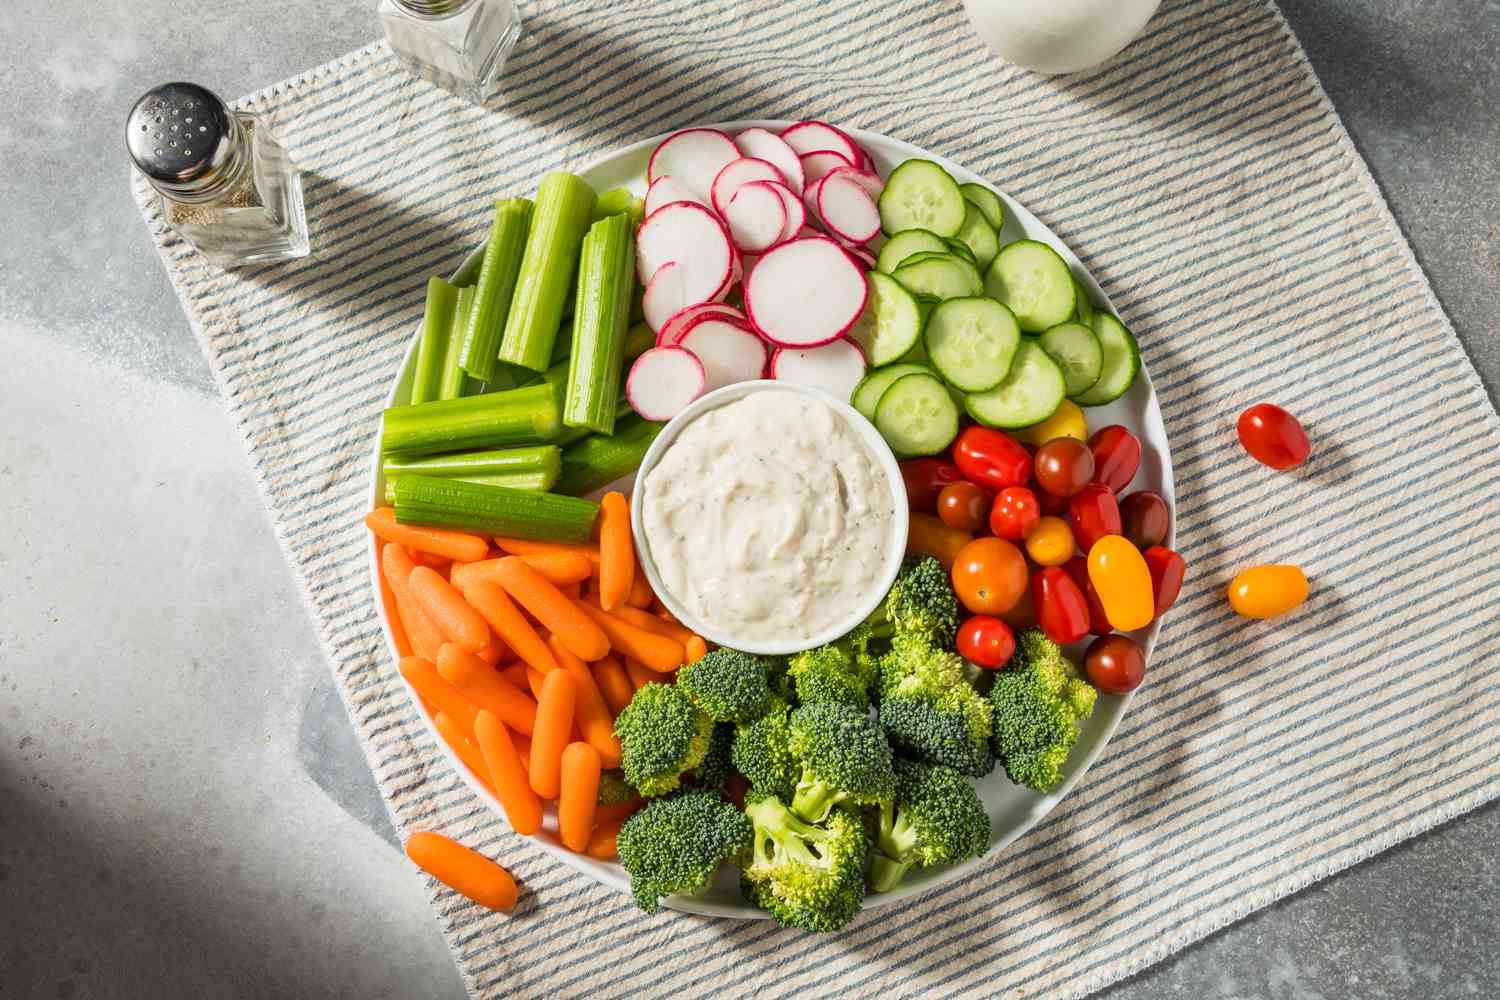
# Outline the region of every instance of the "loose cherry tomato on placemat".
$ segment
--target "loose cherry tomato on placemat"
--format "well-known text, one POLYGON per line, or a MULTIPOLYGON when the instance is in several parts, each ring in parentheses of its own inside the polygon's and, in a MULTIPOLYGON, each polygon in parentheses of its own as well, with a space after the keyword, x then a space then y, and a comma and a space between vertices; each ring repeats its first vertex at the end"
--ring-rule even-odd
POLYGON ((1285 470, 1297 466, 1306 459, 1310 451, 1310 444, 1305 432, 1295 417, 1273 404, 1259 403, 1250 407, 1242 413, 1237 422, 1238 437, 1246 451, 1259 462, 1277 470, 1285 470))
POLYGON ((1134 690, 1143 681, 1145 669, 1145 658, 1139 646, 1127 636, 1112 634, 1098 638, 1090 644, 1085 655, 1085 672, 1089 682, 1101 691, 1111 694, 1122 695, 1134 690))
POLYGON ((1293 565, 1263 565, 1248 569, 1236 576, 1229 587, 1228 598, 1232 609, 1242 616, 1258 619, 1268 619, 1292 610, 1306 600, 1309 590, 1308 580, 1300 568, 1293 565))
POLYGON ((966 620, 959 628, 956 641, 957 652, 966 659, 986 669, 998 669, 1006 663, 1015 652, 1015 639, 1011 627, 998 618, 985 615, 976 615, 966 620))
POLYGON ((1089 632, 1095 635, 1106 635, 1113 630, 1103 606, 1088 574, 1087 559, 1083 556, 1073 556, 1063 567, 1083 593, 1088 608, 1089 618, 1089 632))
POLYGON ((1140 440, 1122 425, 1111 425, 1098 430, 1087 440, 1095 463, 1094 481, 1102 483, 1118 494, 1132 481, 1139 467, 1142 451, 1140 440))
POLYGON ((1015 542, 1022 542, 1030 531, 1035 528, 1041 517, 1041 509, 1036 494, 1026 486, 1004 488, 996 497, 990 511, 989 520, 990 531, 997 536, 1015 542))
POLYGON ((1075 551, 1075 543, 1073 533, 1066 521, 1054 516, 1047 516, 1039 519, 1038 523, 1025 537, 1025 549, 1032 560, 1043 566, 1060 566, 1072 557, 1075 551))
POLYGON ((943 522, 953 528, 972 533, 984 528, 989 518, 990 502, 988 494, 980 487, 968 481, 961 481, 945 486, 939 494, 937 502, 937 514, 943 522))
POLYGON ((1023 485, 1029 480, 1032 469, 1031 456, 1021 444, 1002 431, 972 425, 960 433, 953 446, 953 460, 968 481, 995 491, 1011 486, 1023 485))
POLYGON ((1093 479, 1095 471, 1094 457, 1087 444, 1076 439, 1064 437, 1055 439, 1043 445, 1037 452, 1034 462, 1034 473, 1039 486, 1057 496, 1070 497, 1077 493, 1093 479))
POLYGON ((1062 567, 1053 566, 1044 568, 1033 576, 1032 587, 1039 625, 1047 636, 1061 645, 1079 640, 1088 634, 1089 618, 1087 603, 1080 589, 1062 567))
POLYGON ((995 615, 1013 608, 1027 587, 1029 574, 1024 557, 1017 547, 1005 539, 986 537, 973 540, 960 549, 952 565, 952 580, 955 592, 966 609, 973 613, 995 615))
POLYGON ((1119 509, 1122 525, 1121 533, 1142 551, 1154 546, 1163 544, 1167 537, 1170 525, 1169 509, 1164 499, 1153 491, 1138 491, 1119 499, 1119 509))
POLYGON ((1121 631, 1130 631, 1147 626, 1154 618, 1154 599, 1151 574, 1142 555, 1127 539, 1117 534, 1110 534, 1101 538, 1090 547, 1088 557, 1089 576, 1111 625, 1121 631))
POLYGON ((1121 513, 1113 492, 1106 486, 1096 483, 1090 483, 1070 498, 1069 513, 1073 532, 1080 550, 1087 554, 1099 539, 1107 535, 1119 535, 1122 530, 1121 513))
POLYGON ((1142 554, 1152 578, 1155 617, 1159 618, 1176 602, 1185 576, 1185 562, 1177 553, 1158 545, 1147 548, 1142 554))
POLYGON ((909 509, 932 514, 938 495, 945 486, 962 480, 963 476, 957 465, 937 458, 904 459, 899 464, 907 494, 909 509))

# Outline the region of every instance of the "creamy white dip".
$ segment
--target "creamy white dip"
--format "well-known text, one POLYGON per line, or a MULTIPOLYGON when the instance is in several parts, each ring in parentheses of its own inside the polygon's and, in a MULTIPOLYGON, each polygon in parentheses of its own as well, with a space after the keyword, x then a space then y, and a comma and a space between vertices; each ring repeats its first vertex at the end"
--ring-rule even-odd
POLYGON ((801 393, 766 388, 701 414, 682 430, 643 482, 641 517, 647 544, 663 584, 673 597, 712 630, 753 642, 800 641, 833 627, 864 602, 870 602, 892 560, 893 498, 886 470, 844 417, 825 403, 801 393))

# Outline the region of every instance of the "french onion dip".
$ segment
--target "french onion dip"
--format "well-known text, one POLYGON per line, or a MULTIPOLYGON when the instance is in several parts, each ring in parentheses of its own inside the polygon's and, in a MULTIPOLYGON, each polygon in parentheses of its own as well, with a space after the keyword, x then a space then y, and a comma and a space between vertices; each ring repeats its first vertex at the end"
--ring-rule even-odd
POLYGON ((825 403, 800 393, 766 388, 702 413, 684 428, 643 482, 641 515, 647 545, 666 589, 706 626, 724 635, 755 642, 805 640, 833 627, 873 595, 892 559, 893 499, 887 472, 843 416, 825 403))

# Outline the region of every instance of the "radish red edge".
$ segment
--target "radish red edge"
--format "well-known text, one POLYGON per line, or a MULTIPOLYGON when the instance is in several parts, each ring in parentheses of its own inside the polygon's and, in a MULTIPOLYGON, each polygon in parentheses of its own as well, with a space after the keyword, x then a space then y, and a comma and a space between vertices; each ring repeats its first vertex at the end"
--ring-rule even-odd
POLYGON ((880 234, 880 215, 875 203, 858 181, 850 177, 830 173, 817 185, 818 215, 827 229, 842 241, 862 246, 880 234))
POLYGON ((729 203, 740 188, 756 180, 776 182, 782 182, 782 173, 771 163, 758 157, 742 156, 723 167, 714 178, 710 191, 712 206, 722 219, 726 216, 729 203))
POLYGON ((806 348, 821 346, 839 339, 854 326, 863 312, 868 298, 868 284, 864 273, 838 242, 827 236, 815 235, 791 240, 777 245, 761 256, 744 289, 745 311, 750 324, 763 339, 777 347, 806 348), (811 340, 788 340, 780 321, 786 319, 786 326, 805 330, 805 318, 772 317, 776 306, 756 312, 755 301, 765 295, 765 301, 788 301, 828 303, 831 294, 846 291, 848 302, 842 302, 825 329, 816 330, 811 340), (792 277, 782 277, 778 265, 789 253, 805 257, 810 254, 824 254, 820 274, 818 266, 793 268, 792 277), (842 267, 848 267, 849 289, 839 289, 836 271, 842 267), (767 289, 767 281, 775 285, 795 284, 800 287, 767 289), (836 252, 836 256, 827 256, 823 245, 836 252))
POLYGON ((657 332, 657 346, 668 346, 675 343, 686 329, 690 321, 702 314, 719 314, 725 317, 748 325, 748 321, 741 310, 723 303, 707 302, 687 306, 670 316, 657 332))
POLYGON ((706 370, 700 359, 690 351, 676 346, 650 348, 636 359, 626 379, 626 397, 632 408, 645 419, 655 421, 669 421, 703 393, 707 382, 706 370))
POLYGON ((790 383, 811 386, 847 402, 867 370, 867 360, 859 345, 849 339, 841 338, 826 344, 809 348, 779 348, 773 353, 768 370, 772 378, 790 383))
POLYGON ((670 223, 669 212, 701 213, 701 217, 692 216, 701 225, 704 219, 710 221, 723 244, 727 255, 723 271, 714 276, 718 282, 710 288, 705 280, 703 288, 688 286, 684 295, 690 303, 720 299, 739 278, 738 252, 723 222, 707 206, 694 202, 681 201, 668 203, 644 218, 635 235, 637 250, 637 273, 643 284, 648 286, 657 269, 669 262, 692 262, 700 258, 702 247, 688 238, 685 246, 677 247, 670 253, 648 253, 643 245, 647 237, 670 223))
MULTIPOLYGON (((723 140, 734 154, 724 161, 740 157, 739 151, 732 138, 720 129, 698 127, 678 131, 668 135, 653 151, 646 166, 646 177, 648 184, 656 179, 658 162, 664 151, 674 143, 686 140, 692 141, 712 136, 723 140)), ((691 190, 693 186, 685 177, 679 180, 691 190)), ((722 166, 714 168, 714 173, 721 169, 722 166)), ((708 193, 706 183, 703 195, 708 193)), ((711 183, 712 175, 706 179, 711 183)))
POLYGON ((724 218, 736 247, 742 253, 761 253, 783 240, 788 227, 787 201, 776 188, 791 192, 778 182, 761 181, 746 184, 736 191, 725 211, 724 218))

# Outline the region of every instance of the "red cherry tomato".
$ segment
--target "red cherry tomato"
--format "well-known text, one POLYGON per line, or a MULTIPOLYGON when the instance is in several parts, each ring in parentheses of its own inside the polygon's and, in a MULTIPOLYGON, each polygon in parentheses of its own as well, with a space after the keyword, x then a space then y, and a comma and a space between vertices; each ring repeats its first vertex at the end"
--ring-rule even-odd
POLYGON ((950 527, 972 533, 979 531, 986 525, 990 511, 990 498, 981 487, 966 481, 946 485, 939 494, 937 501, 937 512, 940 519, 950 527))
POLYGON ((1080 549, 1087 554, 1098 540, 1108 535, 1117 535, 1122 533, 1121 513, 1113 492, 1103 484, 1091 483, 1072 497, 1069 504, 1069 513, 1073 533, 1080 549))
POLYGON ((906 459, 898 463, 901 471, 907 494, 909 508, 914 511, 932 513, 939 494, 945 486, 962 480, 963 476, 957 465, 937 458, 906 459))
POLYGON ((1062 567, 1046 567, 1033 576, 1033 597, 1036 606, 1039 626, 1048 637, 1061 644, 1071 643, 1084 637, 1089 632, 1089 609, 1082 592, 1062 567))
POLYGON ((1053 439, 1038 449, 1034 461, 1034 474, 1039 485, 1049 492, 1059 496, 1070 497, 1087 485, 1094 476, 1095 466, 1093 454, 1085 443, 1073 438, 1064 437, 1053 439))
POLYGON ((1034 491, 1043 516, 1058 516, 1066 513, 1069 506, 1069 498, 1056 495, 1038 486, 1034 491))
POLYGON ((1304 430, 1294 417, 1281 408, 1269 403, 1259 403, 1250 407, 1241 414, 1237 423, 1238 436, 1245 450, 1260 463, 1277 470, 1286 470, 1301 464, 1310 453, 1310 443, 1304 430))
POLYGON ((1011 627, 1001 620, 990 616, 980 615, 968 618, 958 629, 956 644, 957 652, 966 659, 986 669, 1000 669, 1015 653, 1015 638, 1011 627))
POLYGON ((1154 615, 1158 619, 1169 609, 1178 597, 1185 574, 1185 561, 1176 553, 1159 545, 1148 548, 1142 553, 1152 580, 1154 599, 1154 615))
POLYGON ((1023 592, 1021 598, 1014 607, 998 616, 1003 621, 1015 631, 1037 627, 1038 622, 1032 587, 1028 586, 1023 592))
POLYGON ((1095 463, 1094 481, 1104 484, 1118 495, 1133 479, 1139 467, 1142 449, 1139 439, 1122 425, 1110 425, 1095 432, 1089 439, 1088 444, 1095 463))
POLYGON ((1063 567, 1083 593, 1088 608, 1089 622, 1088 631, 1095 635, 1106 635, 1113 631, 1103 606, 1088 574, 1086 556, 1074 556, 1063 567))
POLYGON ((978 614, 998 615, 1013 608, 1026 589, 1029 573, 1025 558, 1015 545, 1003 539, 983 536, 970 542, 958 551, 951 569, 952 584, 959 599, 968 611, 978 614))
POLYGON ((1141 550, 1164 543, 1168 534, 1170 523, 1169 509, 1164 499, 1152 491, 1138 491, 1119 499, 1119 508, 1122 524, 1122 534, 1141 550))
POLYGON ((960 433, 953 446, 954 461, 968 481, 997 492, 1011 486, 1025 485, 1031 475, 1031 457, 1021 444, 1003 432, 979 426, 971 426, 960 433))
POLYGON ((1090 644, 1085 655, 1085 671, 1090 683, 1100 691, 1111 694, 1122 695, 1134 690, 1143 681, 1145 669, 1145 657, 1138 645, 1127 636, 1114 634, 1100 637, 1090 644))
POLYGON ((1015 542, 1023 541, 1025 537, 1037 524, 1041 516, 1041 509, 1036 494, 1025 486, 1014 486, 1000 491, 991 508, 989 518, 990 530, 994 535, 1015 542))

